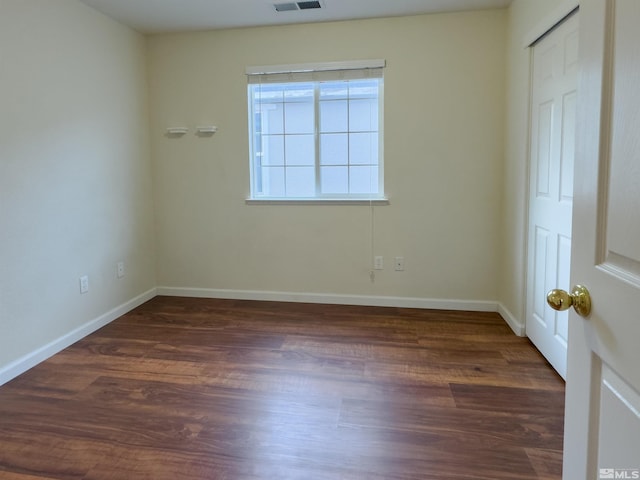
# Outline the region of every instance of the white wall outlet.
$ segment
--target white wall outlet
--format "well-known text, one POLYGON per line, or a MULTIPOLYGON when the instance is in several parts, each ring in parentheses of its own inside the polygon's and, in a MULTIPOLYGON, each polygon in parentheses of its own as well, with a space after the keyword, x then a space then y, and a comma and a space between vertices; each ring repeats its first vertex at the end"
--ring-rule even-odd
POLYGON ((89 290, 89 279, 87 275, 83 275, 85 276, 81 276, 79 280, 80 284, 80 293, 83 294, 88 292, 89 290))
POLYGON ((117 263, 117 278, 121 278, 125 276, 125 266, 123 261, 121 261, 117 263))
POLYGON ((394 263, 395 271, 404 271, 404 257, 399 256, 394 258, 394 263))
POLYGON ((383 256, 375 256, 374 259, 374 269, 377 270, 383 270, 383 256))

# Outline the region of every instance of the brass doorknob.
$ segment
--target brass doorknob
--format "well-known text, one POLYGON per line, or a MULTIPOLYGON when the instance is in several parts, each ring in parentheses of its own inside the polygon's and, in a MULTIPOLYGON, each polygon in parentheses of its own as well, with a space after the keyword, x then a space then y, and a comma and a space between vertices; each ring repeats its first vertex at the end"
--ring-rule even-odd
POLYGON ((559 311, 563 311, 573 306, 576 312, 583 317, 587 317, 591 311, 591 298, 588 290, 585 286, 579 285, 575 285, 572 290, 571 293, 558 289, 551 290, 547 295, 547 302, 552 309, 559 311))

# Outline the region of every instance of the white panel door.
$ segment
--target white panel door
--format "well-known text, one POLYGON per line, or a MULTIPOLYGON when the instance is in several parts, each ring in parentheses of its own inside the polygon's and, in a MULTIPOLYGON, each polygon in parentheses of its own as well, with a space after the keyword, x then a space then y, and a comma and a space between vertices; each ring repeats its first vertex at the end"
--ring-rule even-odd
POLYGON ((535 44, 533 51, 531 118, 530 184, 528 240, 528 268, 526 312, 526 334, 564 379, 566 372, 568 313, 553 311, 545 302, 546 292, 559 284, 569 283, 571 250, 573 187, 577 84, 578 80, 578 14, 574 13, 535 44))
POLYGON ((581 70, 578 110, 571 280, 588 287, 594 307, 589 317, 583 318, 570 311, 566 406, 564 476, 565 480, 624 478, 640 478, 640 101, 640 0, 584 0, 581 4, 580 62, 581 70))

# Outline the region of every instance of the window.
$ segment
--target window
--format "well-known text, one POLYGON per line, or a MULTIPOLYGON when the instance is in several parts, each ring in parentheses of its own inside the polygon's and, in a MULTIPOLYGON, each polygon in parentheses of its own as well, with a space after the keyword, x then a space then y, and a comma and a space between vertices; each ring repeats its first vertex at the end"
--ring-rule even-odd
POLYGON ((248 83, 251 177, 251 198, 257 200, 342 200, 383 199, 382 124, 383 89, 382 68, 379 61, 365 68, 347 68, 343 65, 329 64, 312 68, 280 70, 270 73, 248 73, 248 83))

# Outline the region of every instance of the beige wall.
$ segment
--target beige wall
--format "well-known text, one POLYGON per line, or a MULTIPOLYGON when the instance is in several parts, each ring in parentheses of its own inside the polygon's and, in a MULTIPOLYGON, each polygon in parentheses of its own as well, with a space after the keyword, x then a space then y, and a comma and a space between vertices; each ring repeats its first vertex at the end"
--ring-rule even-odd
POLYGON ((2 369, 158 285, 215 292, 219 290, 385 296, 405 298, 501 301, 517 321, 524 321, 524 303, 529 55, 522 42, 567 0, 516 0, 508 10, 154 36, 148 40, 74 0, 3 0, 0 4, 0 57, 2 61, 0 105, 0 374, 2 369), (248 167, 245 66, 345 60, 385 58, 385 147, 386 189, 392 205, 374 208, 373 254, 385 256, 385 268, 372 284, 368 276, 371 258, 371 210, 365 206, 247 206, 248 167), (194 136, 193 126, 216 123, 220 131, 210 139, 194 136), (179 140, 164 137, 166 126, 191 126, 191 132, 179 140), (79 295, 78 276, 90 275, 90 294, 79 295), (405 272, 393 272, 392 263, 394 255, 405 256, 405 272), (117 281, 114 264, 125 260, 128 275, 117 281), (147 94, 152 108, 148 117, 147 94))
POLYGON ((528 164, 529 97, 530 81, 530 53, 526 43, 535 40, 535 35, 541 35, 555 23, 577 3, 572 0, 515 0, 508 11, 507 58, 506 116, 504 182, 501 187, 504 193, 503 212, 503 231, 502 264, 500 287, 500 301, 517 321, 524 326, 525 318, 526 243, 527 227, 528 164))
POLYGON ((75 0, 3 0, 0 5, 0 256, 0 369, 56 340, 155 286, 152 194, 148 134, 145 39, 75 0), (85 273, 90 276, 90 293, 79 294, 79 277, 85 273), (126 261, 127 276, 117 281, 115 270, 117 260, 126 261))
POLYGON ((500 254, 504 113, 506 11, 500 10, 306 25, 257 28, 152 36, 149 41, 152 154, 156 197, 158 286, 168 287, 318 293, 496 301, 500 254), (368 275, 371 261, 370 212, 368 206, 265 206, 245 205, 249 184, 245 66, 362 59, 385 58, 385 161, 386 189, 392 205, 375 208, 374 254, 384 256, 385 268, 372 284, 368 275), (192 129, 199 124, 216 124, 220 130, 211 138, 197 138, 192 129), (191 132, 179 140, 163 136, 167 126, 190 126, 191 132), (405 256, 405 272, 393 272, 393 256, 405 256))

